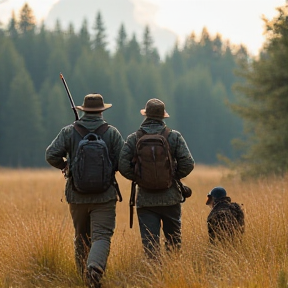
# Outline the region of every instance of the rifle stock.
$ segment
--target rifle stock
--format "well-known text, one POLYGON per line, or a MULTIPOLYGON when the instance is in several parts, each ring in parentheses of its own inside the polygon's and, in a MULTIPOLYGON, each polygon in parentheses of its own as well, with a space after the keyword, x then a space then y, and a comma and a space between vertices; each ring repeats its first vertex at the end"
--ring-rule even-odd
POLYGON ((79 120, 79 116, 77 111, 72 97, 67 84, 64 77, 62 73, 60 73, 60 77, 63 83, 69 99, 71 106, 72 109, 75 115, 75 119, 78 120, 79 120))

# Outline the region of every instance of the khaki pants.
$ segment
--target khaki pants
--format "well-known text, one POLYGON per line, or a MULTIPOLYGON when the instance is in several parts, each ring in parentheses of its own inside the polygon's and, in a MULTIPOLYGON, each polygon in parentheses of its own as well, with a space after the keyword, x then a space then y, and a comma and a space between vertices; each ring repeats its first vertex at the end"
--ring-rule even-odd
POLYGON ((114 233, 116 213, 116 200, 113 200, 106 203, 76 204, 69 204, 69 207, 75 230, 75 237, 74 241, 75 247, 75 259, 78 272, 84 277, 84 273, 86 269, 86 265, 92 264, 97 267, 99 267, 103 270, 105 270, 108 257, 110 250, 111 239, 114 233))

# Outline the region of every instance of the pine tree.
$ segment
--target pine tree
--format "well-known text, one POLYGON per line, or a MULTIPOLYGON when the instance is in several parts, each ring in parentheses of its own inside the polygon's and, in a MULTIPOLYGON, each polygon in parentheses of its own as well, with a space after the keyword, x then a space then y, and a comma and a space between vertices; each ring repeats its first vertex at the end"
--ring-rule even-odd
POLYGON ((32 10, 27 3, 25 3, 20 12, 19 29, 21 33, 34 32, 34 30, 36 26, 36 21, 32 10))
POLYGON ((48 61, 51 50, 49 38, 50 32, 46 31, 44 23, 42 23, 40 27, 40 32, 35 35, 35 46, 33 55, 33 59, 35 64, 35 70, 32 75, 33 75, 34 84, 36 91, 40 91, 39 90, 42 84, 47 76, 47 71, 48 61))
POLYGON ((104 23, 102 18, 102 14, 99 12, 98 12, 96 17, 95 24, 93 28, 95 31, 95 38, 93 42, 93 48, 96 50, 101 50, 105 51, 106 49, 107 44, 106 39, 106 31, 104 23))
POLYGON ((8 27, 8 33, 11 38, 12 39, 14 40, 12 41, 17 41, 19 34, 18 36, 17 22, 14 11, 12 14, 12 17, 9 22, 8 27))
POLYGON ((168 61, 168 58, 167 61, 168 62, 170 63, 173 70, 174 74, 178 76, 178 77, 182 75, 187 71, 186 68, 185 58, 183 56, 183 52, 182 54, 178 47, 178 44, 176 43, 172 52, 172 54, 168 61))
POLYGON ((78 58, 81 53, 82 48, 82 44, 78 35, 76 35, 73 24, 71 22, 68 29, 67 49, 66 53, 68 54, 68 59, 71 64, 71 67, 75 67, 74 66, 78 58))
POLYGON ((142 51, 143 55, 148 55, 152 52, 153 48, 153 39, 150 30, 149 26, 145 26, 143 37, 143 44, 142 51))
POLYGON ((121 50, 127 46, 127 35, 125 27, 123 23, 122 23, 119 30, 117 40, 117 49, 118 51, 121 50))
POLYGON ((259 59, 254 59, 250 62, 242 62, 242 69, 239 73, 246 81, 237 85, 236 91, 240 93, 241 99, 237 105, 232 105, 233 110, 235 111, 245 120, 248 145, 243 155, 240 160, 239 167, 242 168, 242 176, 255 176, 266 175, 270 173, 279 174, 284 174, 288 168, 288 134, 287 130, 288 122, 288 37, 288 17, 286 8, 278 8, 279 15, 271 21, 264 19, 266 27, 266 38, 265 47, 259 59))
POLYGON ((149 27, 147 24, 144 29, 143 39, 142 48, 142 53, 147 61, 155 63, 159 63, 160 59, 160 57, 157 50, 154 46, 154 41, 149 27))
POLYGON ((141 52, 141 48, 138 42, 135 34, 133 34, 131 39, 130 40, 127 45, 127 53, 125 54, 126 56, 126 60, 127 62, 132 61, 134 61, 138 63, 141 62, 142 58, 141 52))
POLYGON ((80 33, 79 34, 81 43, 83 48, 91 49, 90 48, 90 35, 88 29, 88 23, 87 19, 84 19, 82 25, 80 29, 80 33))
POLYGON ((36 25, 36 21, 32 10, 26 2, 20 11, 20 17, 18 25, 19 29, 19 40, 16 47, 21 55, 22 55, 25 61, 25 65, 30 75, 37 75, 38 68, 40 63, 37 63, 37 59, 35 58, 36 44, 36 35, 35 31, 36 25))

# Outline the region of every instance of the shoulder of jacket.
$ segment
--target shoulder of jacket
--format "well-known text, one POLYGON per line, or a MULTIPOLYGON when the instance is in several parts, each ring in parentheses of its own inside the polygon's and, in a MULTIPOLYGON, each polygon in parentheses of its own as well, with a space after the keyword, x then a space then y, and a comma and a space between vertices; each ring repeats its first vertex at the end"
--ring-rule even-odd
POLYGON ((233 210, 237 210, 238 211, 243 212, 243 207, 242 209, 243 204, 240 204, 235 202, 231 202, 231 204, 230 205, 233 210))
POLYGON ((126 146, 130 148, 130 149, 134 149, 134 148, 136 145, 137 140, 136 139, 136 132, 132 132, 134 133, 129 134, 127 137, 125 142, 126 146))
POLYGON ((240 204, 236 202, 231 202, 230 205, 241 209, 241 206, 244 204, 240 204))
POLYGON ((136 131, 132 133, 127 136, 127 141, 130 140, 136 139, 136 132, 139 130, 136 131))
MULTIPOLYGON (((108 125, 108 131, 111 131, 113 133, 119 133, 120 134, 119 130, 114 126, 108 123, 107 123, 108 125)), ((104 123, 102 124, 105 124, 107 122, 104 123)))
POLYGON ((167 139, 170 145, 175 146, 178 142, 181 137, 182 139, 182 137, 181 133, 176 130, 170 129, 170 133, 168 134, 167 139))
POLYGON ((61 131, 63 131, 63 133, 68 133, 72 132, 74 127, 74 123, 70 124, 62 128, 61 131))
POLYGON ((170 129, 170 131, 169 135, 171 135, 173 137, 178 137, 182 136, 180 132, 176 130, 172 129, 169 127, 166 128, 170 129))

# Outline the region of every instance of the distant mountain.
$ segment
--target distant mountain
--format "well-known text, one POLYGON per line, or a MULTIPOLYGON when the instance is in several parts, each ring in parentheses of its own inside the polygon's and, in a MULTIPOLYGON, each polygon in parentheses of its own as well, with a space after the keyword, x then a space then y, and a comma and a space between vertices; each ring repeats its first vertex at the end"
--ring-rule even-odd
MULTIPOLYGON (((74 26, 76 31, 79 31, 85 18, 88 22, 88 27, 91 33, 93 33, 92 27, 94 26, 97 14, 100 10, 106 30, 107 35, 107 39, 109 43, 109 48, 112 52, 115 46, 116 40, 120 26, 123 22, 129 39, 135 32, 138 42, 141 42, 143 38, 143 34, 145 25, 137 21, 137 16, 135 8, 133 4, 130 0, 59 0, 53 7, 46 18, 45 21, 46 26, 54 29, 57 19, 59 20, 63 29, 67 29, 71 22, 74 26)), ((149 26, 154 40, 154 44, 157 48, 161 56, 164 56, 167 52, 171 51, 176 41, 177 36, 173 33, 165 29, 162 29, 152 24, 147 23, 149 26)))

